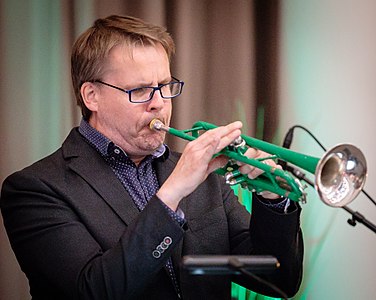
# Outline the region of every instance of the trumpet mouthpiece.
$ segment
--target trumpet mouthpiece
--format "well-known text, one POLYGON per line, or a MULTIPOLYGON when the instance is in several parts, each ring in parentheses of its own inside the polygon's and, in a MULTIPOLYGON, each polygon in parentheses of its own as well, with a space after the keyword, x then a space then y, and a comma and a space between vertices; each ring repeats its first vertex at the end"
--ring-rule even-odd
POLYGON ((162 121, 156 118, 152 120, 149 124, 150 129, 154 130, 158 130, 158 131, 163 129, 164 125, 162 121))

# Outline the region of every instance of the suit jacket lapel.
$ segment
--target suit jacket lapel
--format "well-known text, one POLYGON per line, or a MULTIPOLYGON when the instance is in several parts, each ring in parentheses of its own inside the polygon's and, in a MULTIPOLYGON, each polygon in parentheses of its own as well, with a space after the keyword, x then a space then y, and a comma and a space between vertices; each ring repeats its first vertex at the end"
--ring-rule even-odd
POLYGON ((131 223, 137 216, 139 212, 133 201, 114 173, 97 151, 85 141, 81 135, 79 134, 77 129, 73 129, 62 146, 64 158, 69 161, 68 166, 76 173, 84 179, 103 199, 108 205, 112 207, 114 212, 127 224, 131 223))

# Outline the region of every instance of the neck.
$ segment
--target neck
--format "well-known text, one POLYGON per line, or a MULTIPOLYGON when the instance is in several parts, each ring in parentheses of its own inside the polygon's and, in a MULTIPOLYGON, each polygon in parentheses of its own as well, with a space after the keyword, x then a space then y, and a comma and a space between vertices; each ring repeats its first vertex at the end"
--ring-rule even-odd
POLYGON ((128 156, 133 162, 137 167, 140 163, 145 157, 146 156, 128 156))

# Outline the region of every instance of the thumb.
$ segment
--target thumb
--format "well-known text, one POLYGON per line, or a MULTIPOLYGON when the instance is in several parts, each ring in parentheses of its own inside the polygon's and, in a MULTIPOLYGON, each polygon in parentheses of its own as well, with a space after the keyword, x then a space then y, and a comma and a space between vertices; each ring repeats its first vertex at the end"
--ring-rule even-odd
POLYGON ((207 168, 208 174, 209 174, 214 171, 226 165, 229 159, 225 156, 224 155, 220 155, 211 160, 208 165, 208 170, 207 168))

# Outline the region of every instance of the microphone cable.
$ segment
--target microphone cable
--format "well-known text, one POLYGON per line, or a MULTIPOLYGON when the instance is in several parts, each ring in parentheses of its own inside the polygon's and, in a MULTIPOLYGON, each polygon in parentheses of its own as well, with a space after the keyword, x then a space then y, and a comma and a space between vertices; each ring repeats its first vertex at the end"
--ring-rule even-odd
POLYGON ((287 294, 275 285, 265 280, 251 272, 247 270, 246 271, 245 265, 236 258, 232 256, 229 260, 229 263, 230 267, 239 272, 246 277, 252 279, 261 284, 267 287, 273 291, 280 297, 285 300, 288 300, 287 294))

